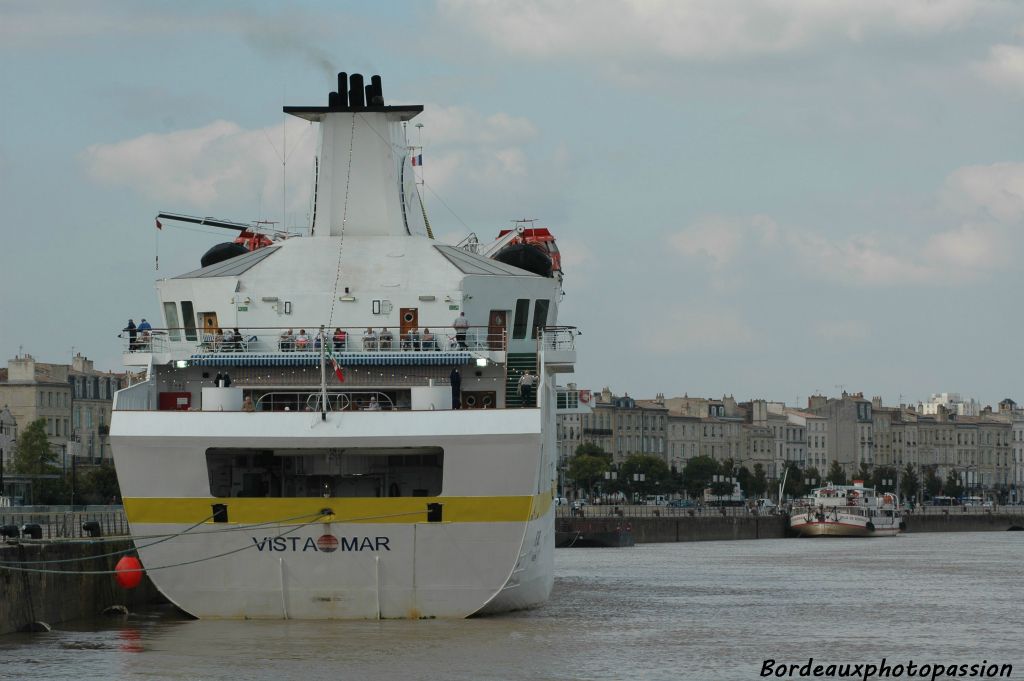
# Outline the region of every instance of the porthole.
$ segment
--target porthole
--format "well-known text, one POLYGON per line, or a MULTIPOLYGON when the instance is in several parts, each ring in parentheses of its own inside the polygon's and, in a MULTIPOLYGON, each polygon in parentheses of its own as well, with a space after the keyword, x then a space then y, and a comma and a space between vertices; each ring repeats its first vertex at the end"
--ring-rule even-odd
POLYGON ((490 395, 489 395, 482 397, 482 403, 485 408, 491 406, 492 404, 492 399, 490 395))
POLYGON ((476 406, 476 397, 471 395, 467 396, 466 396, 465 400, 466 404, 468 407, 472 407, 476 406))
POLYGON ((411 323, 414 319, 414 315, 410 312, 406 312, 403 316, 403 320, 407 323, 411 323))

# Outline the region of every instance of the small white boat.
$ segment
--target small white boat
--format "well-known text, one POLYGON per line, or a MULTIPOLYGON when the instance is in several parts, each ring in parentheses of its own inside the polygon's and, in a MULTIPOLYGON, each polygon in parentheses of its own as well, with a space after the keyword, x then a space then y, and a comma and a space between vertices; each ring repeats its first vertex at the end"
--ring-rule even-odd
POLYGON ((849 537, 894 536, 906 528, 900 513, 897 496, 892 493, 878 493, 872 488, 865 487, 862 481, 854 481, 853 485, 829 485, 814 489, 811 494, 795 505, 790 514, 790 529, 799 536, 838 536, 849 537))

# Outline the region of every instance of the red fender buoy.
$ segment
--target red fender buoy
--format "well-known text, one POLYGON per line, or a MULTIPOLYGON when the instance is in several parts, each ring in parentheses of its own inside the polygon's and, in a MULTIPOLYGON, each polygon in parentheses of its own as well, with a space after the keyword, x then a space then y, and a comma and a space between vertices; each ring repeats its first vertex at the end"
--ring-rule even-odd
POLYGON ((131 589, 135 588, 141 583, 144 572, 141 563, 137 558, 130 556, 124 556, 118 562, 115 567, 115 577, 118 585, 125 589, 131 589))

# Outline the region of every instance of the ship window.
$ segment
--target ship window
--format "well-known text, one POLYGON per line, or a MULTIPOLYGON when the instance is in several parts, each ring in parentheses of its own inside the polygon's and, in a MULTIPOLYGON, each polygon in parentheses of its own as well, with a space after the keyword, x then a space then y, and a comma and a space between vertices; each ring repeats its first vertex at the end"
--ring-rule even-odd
POLYGON ((209 448, 206 454, 211 493, 213 497, 358 498, 399 497, 434 497, 441 494, 444 451, 438 447, 366 448, 255 449, 249 448, 209 448))
POLYGON ((185 330, 186 340, 193 341, 198 341, 196 329, 196 319, 193 306, 192 301, 181 301, 182 320, 185 330))
POLYGON ((547 319, 550 300, 546 299, 539 299, 535 301, 532 338, 537 338, 538 329, 543 329, 547 324, 547 319))
POLYGON ((525 338, 527 327, 529 311, 529 299, 517 299, 513 328, 513 339, 521 339, 525 338))
POLYGON ((166 326, 168 330, 168 339, 171 341, 180 341, 181 334, 177 312, 177 305, 173 302, 165 302, 163 303, 166 326))

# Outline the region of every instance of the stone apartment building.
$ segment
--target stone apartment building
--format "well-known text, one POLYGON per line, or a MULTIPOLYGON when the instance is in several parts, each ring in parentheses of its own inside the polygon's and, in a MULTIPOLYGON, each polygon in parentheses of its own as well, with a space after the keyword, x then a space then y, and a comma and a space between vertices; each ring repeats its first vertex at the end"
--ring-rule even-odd
POLYGON ((666 437, 668 410, 661 398, 653 400, 636 400, 628 395, 616 396, 607 387, 594 396, 591 413, 581 415, 582 441, 594 443, 612 455, 614 463, 620 463, 633 454, 650 454, 666 459, 666 437))
MULTIPOLYGON (((0 465, 5 470, 10 470, 18 435, 17 421, 5 404, 0 410, 0 465)), ((7 380, 4 374, 0 373, 0 381, 7 380)), ((4 491, 0 488, 0 495, 4 491)))
MULTIPOLYGON (((844 391, 839 399, 817 395, 811 396, 808 401, 808 411, 826 419, 826 433, 828 444, 829 465, 836 460, 843 468, 848 478, 859 469, 862 463, 870 467, 875 465, 874 454, 874 433, 872 407, 872 402, 864 398, 862 393, 850 394, 844 391)), ((827 473, 827 468, 822 473, 827 473)))
MULTIPOLYGON (((814 466, 823 478, 833 461, 838 461, 850 479, 864 463, 870 470, 882 465, 902 471, 909 463, 921 477, 931 469, 942 481, 953 471, 971 493, 984 494, 984 490, 1006 489, 1012 501, 1024 499, 1024 412, 1011 399, 1001 401, 997 412, 985 407, 975 416, 961 415, 941 404, 934 404, 927 415, 914 406, 885 407, 880 397, 866 399, 862 393, 844 393, 836 399, 820 395, 809 397, 807 409, 792 409, 781 403, 754 400, 740 404, 730 397, 718 399, 685 396, 666 399, 661 393, 653 400, 637 400, 625 395, 619 398, 606 389, 595 397, 593 414, 581 417, 580 437, 603 447, 619 463, 634 452, 660 455, 672 469, 681 470, 692 457, 703 455, 750 469, 760 463, 769 479, 777 479, 788 461, 806 469, 814 466)), ((966 412, 972 402, 959 401, 953 404, 966 412)))
POLYGON ((47 436, 62 465, 68 465, 72 456, 83 457, 95 463, 111 457, 108 439, 110 417, 114 392, 123 385, 124 377, 120 374, 95 371, 92 361, 77 353, 70 365, 39 362, 26 353, 9 360, 5 378, 0 383, 0 405, 6 405, 21 432, 37 419, 44 419, 47 436))

